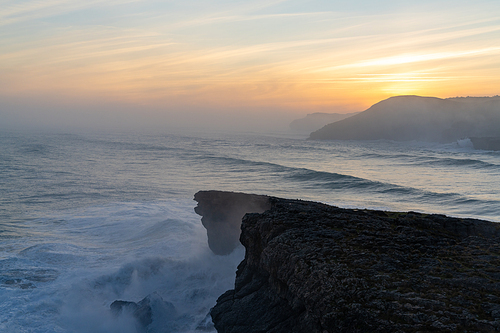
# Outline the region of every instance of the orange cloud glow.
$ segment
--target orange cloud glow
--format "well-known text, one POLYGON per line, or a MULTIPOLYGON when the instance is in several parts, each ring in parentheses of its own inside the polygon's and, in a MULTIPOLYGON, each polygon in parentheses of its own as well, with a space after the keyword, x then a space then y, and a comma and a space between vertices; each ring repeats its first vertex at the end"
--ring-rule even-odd
POLYGON ((453 10, 426 5, 407 11, 380 13, 302 9, 291 12, 283 1, 270 3, 258 2, 244 6, 201 8, 199 12, 189 12, 181 7, 171 13, 165 8, 163 17, 150 8, 145 8, 143 13, 112 14, 94 22, 88 18, 77 24, 68 24, 63 16, 95 7, 101 10, 141 3, 133 1, 117 1, 106 4, 102 1, 94 1, 84 5, 62 0, 34 2, 32 6, 12 6, 3 13, 4 31, 0 37, 0 95, 26 96, 44 94, 68 99, 85 96, 155 107, 172 108, 184 107, 237 109, 260 108, 287 110, 294 112, 363 110, 378 101, 393 95, 412 94, 445 97, 464 95, 497 95, 500 65, 500 20, 495 12, 499 7, 486 1, 481 10, 473 10, 471 5, 461 5, 453 10), (40 30, 32 34, 26 32, 25 26, 40 30))

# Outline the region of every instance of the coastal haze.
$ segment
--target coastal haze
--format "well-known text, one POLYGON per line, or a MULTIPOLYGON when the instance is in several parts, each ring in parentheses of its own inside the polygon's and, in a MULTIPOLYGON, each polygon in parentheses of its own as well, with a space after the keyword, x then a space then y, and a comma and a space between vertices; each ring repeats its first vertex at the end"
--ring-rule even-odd
POLYGON ((70 0, 8 1, 2 4, 0 16, 0 127, 5 128, 45 128, 63 130, 89 129, 94 130, 124 129, 157 130, 182 127, 260 131, 287 130, 289 122, 314 112, 333 113, 359 112, 382 100, 399 95, 432 96, 442 98, 461 96, 492 96, 497 94, 500 64, 500 4, 496 1, 421 1, 417 2, 380 1, 375 4, 367 1, 210 1, 169 2, 124 0, 79 2, 70 0))
MULTIPOLYGON (((272 237, 284 231, 274 212, 311 223, 305 239, 299 222, 295 241, 279 236, 281 244, 309 243, 314 259, 330 251, 320 242, 309 242, 312 233, 333 243, 345 236, 346 261, 354 270, 375 243, 385 252, 388 241, 415 261, 430 282, 435 273, 442 283, 475 298, 471 313, 459 294, 453 301, 461 319, 471 317, 470 327, 482 327, 485 318, 498 327, 500 295, 497 286, 498 237, 476 242, 484 230, 493 230, 500 217, 500 1, 492 1, 304 1, 300 0, 242 1, 36 0, 5 0, 0 9, 0 332, 177 333, 216 332, 210 311, 220 296, 235 287, 235 271, 240 267, 239 287, 255 280, 242 277, 254 273, 241 263, 247 254, 255 256, 272 237), (445 242, 427 221, 489 226, 445 242), (484 309, 472 289, 463 288, 459 275, 467 275, 480 292, 486 276, 495 295, 484 309), (317 207, 337 211, 343 222, 332 228, 316 229, 314 218, 323 219, 317 207), (421 253, 432 257, 439 243, 447 243, 439 263, 448 263, 444 271, 429 261, 420 266, 421 253), (482 274, 472 263, 477 253, 489 260, 482 274), (255 220, 262 226, 241 237, 240 230, 255 220), (250 234, 256 240, 253 254, 242 245, 250 234), (454 256, 459 253, 466 269, 457 273, 454 256), (377 227, 365 234, 363 218, 367 217, 377 227), (433 237, 422 243, 422 222, 433 237), (347 210, 358 226, 350 229, 347 210), (493 222, 472 222, 474 218, 493 222)), ((404 269, 409 261, 399 256, 389 294, 403 293, 410 298, 398 298, 416 321, 413 293, 398 289, 400 275, 408 279, 408 288, 424 285, 412 283, 417 271, 404 269)), ((277 250, 280 265, 307 278, 308 259, 295 271, 291 254, 277 250)), ((431 321, 438 301, 433 290, 424 306, 431 321)), ((319 278, 324 286, 342 285, 346 276, 319 278)), ((384 266, 371 266, 369 276, 385 281, 384 266)), ((442 315, 438 322, 454 327, 453 318, 442 315)), ((374 299, 377 310, 386 305, 374 299)), ((231 313, 218 307, 215 314, 231 313)), ((384 254, 375 260, 388 261, 384 254)))

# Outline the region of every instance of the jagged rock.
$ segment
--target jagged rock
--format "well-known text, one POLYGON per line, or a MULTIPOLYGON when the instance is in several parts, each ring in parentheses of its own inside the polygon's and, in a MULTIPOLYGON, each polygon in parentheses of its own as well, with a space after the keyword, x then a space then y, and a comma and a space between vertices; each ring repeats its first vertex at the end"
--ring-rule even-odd
POLYGON ((318 203, 270 197, 271 208, 263 213, 245 215, 242 225, 241 242, 246 248, 245 258, 238 268, 234 290, 227 291, 218 300, 211 313, 214 324, 219 333, 254 332, 288 333, 293 332, 492 332, 500 330, 500 225, 491 222, 409 212, 403 213, 338 208, 318 203))
POLYGON ((195 212, 203 217, 201 219, 203 226, 207 229, 208 243, 210 248, 215 254, 222 255, 226 255, 232 252, 236 248, 239 243, 240 229, 242 217, 247 213, 260 213, 270 208, 267 196, 232 192, 212 191, 200 191, 195 194, 194 199, 199 204, 195 208, 195 212))
POLYGON ((153 322, 154 312, 157 317, 161 317, 162 321, 167 321, 175 317, 176 313, 174 305, 169 302, 165 302, 158 294, 154 293, 147 296, 138 303, 134 302, 118 300, 114 301, 110 306, 110 309, 113 314, 117 316, 125 312, 127 312, 135 317, 140 325, 145 328, 153 322))
POLYGON ((131 313, 137 320, 140 325, 144 327, 148 326, 152 321, 152 311, 148 301, 147 304, 142 303, 142 301, 138 303, 127 301, 116 300, 110 305, 110 309, 113 314, 118 316, 124 312, 131 313))
POLYGON ((198 324, 196 328, 196 331, 205 332, 213 332, 214 330, 214 326, 211 317, 210 313, 208 313, 204 319, 200 322, 198 324))

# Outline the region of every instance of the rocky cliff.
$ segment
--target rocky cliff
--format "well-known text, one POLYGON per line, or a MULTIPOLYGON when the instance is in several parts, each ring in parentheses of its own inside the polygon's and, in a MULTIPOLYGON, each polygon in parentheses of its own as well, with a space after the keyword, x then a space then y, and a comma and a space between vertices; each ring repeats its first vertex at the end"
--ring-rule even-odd
POLYGON ((216 328, 220 333, 253 332, 452 332, 491 332, 500 330, 500 225, 491 222, 409 212, 403 213, 364 210, 342 209, 318 203, 269 197, 269 210, 259 214, 246 214, 241 225, 241 242, 246 248, 245 258, 238 267, 234 289, 223 294, 210 312, 216 328))
POLYGON ((247 213, 260 213, 270 208, 269 197, 260 195, 249 194, 233 192, 215 191, 200 191, 195 194, 194 199, 199 204, 195 208, 195 212, 203 217, 201 220, 203 225, 207 230, 208 243, 210 248, 215 254, 224 255, 231 253, 239 243, 242 217, 247 213))

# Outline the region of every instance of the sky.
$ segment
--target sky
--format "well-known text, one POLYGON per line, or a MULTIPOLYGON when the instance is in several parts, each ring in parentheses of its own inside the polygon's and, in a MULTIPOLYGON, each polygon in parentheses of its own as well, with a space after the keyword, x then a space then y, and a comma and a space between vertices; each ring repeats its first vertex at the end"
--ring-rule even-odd
POLYGON ((500 94, 500 0, 435 0, 431 1, 379 0, 322 1, 310 0, 191 0, 177 1, 161 0, 0 0, 0 128, 48 126, 103 128, 107 126, 156 128, 161 129, 181 126, 252 128, 280 125, 313 112, 346 112, 362 111, 378 101, 397 95, 418 95, 444 98, 459 96, 490 96, 500 94))

